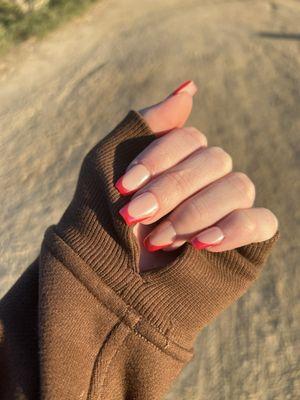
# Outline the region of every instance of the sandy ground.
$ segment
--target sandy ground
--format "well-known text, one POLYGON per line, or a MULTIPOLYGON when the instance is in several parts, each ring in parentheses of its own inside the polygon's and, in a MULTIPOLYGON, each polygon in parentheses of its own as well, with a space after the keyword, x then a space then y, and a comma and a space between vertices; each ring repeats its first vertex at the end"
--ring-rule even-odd
POLYGON ((221 316, 199 336, 195 359, 182 373, 167 399, 202 400, 267 400, 299 398, 300 387, 299 298, 299 280, 297 222, 299 215, 299 178, 300 94, 300 3, 295 0, 254 1, 170 0, 157 1, 103 0, 84 16, 53 33, 43 41, 26 43, 0 61, 1 185, 1 256, 0 289, 3 294, 37 254, 46 227, 56 222, 71 198, 83 154, 100 138, 131 108, 140 108, 159 100, 184 79, 194 79, 201 87, 190 122, 208 135, 210 143, 223 146, 234 157, 236 169, 248 172, 257 185, 257 204, 267 206, 277 213, 280 220, 282 237, 262 277, 248 294, 221 316))

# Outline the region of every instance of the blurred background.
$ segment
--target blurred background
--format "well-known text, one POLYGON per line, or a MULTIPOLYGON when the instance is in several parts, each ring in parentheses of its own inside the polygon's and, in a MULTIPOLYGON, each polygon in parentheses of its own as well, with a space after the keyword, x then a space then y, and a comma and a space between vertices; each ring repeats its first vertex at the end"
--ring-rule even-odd
POLYGON ((232 155, 236 169, 247 172, 257 185, 257 205, 271 208, 279 217, 281 238, 261 278, 248 293, 198 336, 194 361, 183 371, 165 400, 287 400, 300 398, 300 363, 299 240, 298 221, 299 217, 300 61, 300 2, 296 0, 153 0, 149 1, 123 0, 78 1, 74 0, 26 1, 0 1, 0 141, 1 147, 0 170, 0 239, 1 247, 0 294, 4 294, 38 253, 45 229, 58 220, 71 198, 84 154, 119 121, 130 108, 139 109, 158 101, 187 79, 193 79, 200 87, 189 124, 197 127, 207 135, 210 144, 222 146, 232 155))

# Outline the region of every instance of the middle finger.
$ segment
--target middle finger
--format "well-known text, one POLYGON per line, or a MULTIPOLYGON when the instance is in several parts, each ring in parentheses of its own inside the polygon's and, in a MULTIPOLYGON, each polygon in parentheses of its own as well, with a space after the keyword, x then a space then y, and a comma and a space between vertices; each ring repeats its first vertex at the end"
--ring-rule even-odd
POLYGON ((155 222, 176 208, 179 204, 211 183, 224 176, 230 172, 232 168, 232 162, 231 158, 223 149, 216 147, 212 147, 198 150, 187 158, 157 177, 152 180, 132 197, 131 201, 120 210, 120 214, 128 225, 140 222, 147 225, 155 222))

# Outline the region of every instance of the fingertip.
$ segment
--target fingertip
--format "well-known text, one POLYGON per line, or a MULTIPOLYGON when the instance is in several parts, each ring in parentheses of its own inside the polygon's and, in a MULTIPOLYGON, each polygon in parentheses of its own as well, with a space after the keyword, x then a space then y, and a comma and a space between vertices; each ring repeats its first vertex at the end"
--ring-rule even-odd
POLYGON ((182 85, 178 88, 170 95, 165 99, 159 103, 150 107, 144 109, 140 111, 146 121, 154 133, 161 135, 166 133, 175 128, 179 128, 183 126, 187 120, 192 110, 193 104, 193 96, 197 91, 197 87, 193 81, 188 81, 188 84, 182 85))
POLYGON ((276 233, 278 231, 279 223, 278 219, 274 213, 270 210, 266 208, 256 208, 255 211, 260 213, 260 220, 263 220, 264 222, 263 226, 261 226, 261 231, 262 231, 261 235, 262 241, 271 239, 276 233))
POLYGON ((124 196, 130 194, 130 190, 129 192, 123 185, 123 177, 122 177, 118 179, 114 186, 115 186, 115 187, 119 193, 120 195, 124 196))
POLYGON ((196 93, 198 89, 195 83, 191 80, 188 80, 184 82, 172 92, 171 96, 175 96, 182 93, 186 93, 193 97, 196 93))
POLYGON ((225 237, 223 232, 218 226, 214 226, 206 229, 201 232, 193 238, 192 237, 191 243, 196 250, 208 249, 218 245, 223 241, 225 237))
POLYGON ((177 250, 185 244, 187 242, 184 240, 175 240, 172 244, 163 249, 163 251, 169 252, 177 250))

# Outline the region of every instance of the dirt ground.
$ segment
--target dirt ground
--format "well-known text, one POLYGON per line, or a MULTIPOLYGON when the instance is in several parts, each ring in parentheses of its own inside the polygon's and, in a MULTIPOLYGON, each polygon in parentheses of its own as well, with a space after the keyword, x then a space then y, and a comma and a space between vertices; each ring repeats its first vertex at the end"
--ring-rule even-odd
POLYGON ((299 199, 300 79, 300 2, 295 0, 254 1, 172 0, 154 0, 141 2, 136 0, 103 0, 82 17, 53 33, 41 42, 29 41, 0 60, 0 122, 1 128, 0 191, 1 255, 0 288, 2 295, 37 254, 46 227, 56 222, 71 198, 82 158, 86 151, 114 126, 129 108, 141 108, 160 99, 185 79, 194 79, 201 88, 194 105, 194 111, 189 123, 198 127, 208 136, 210 143, 223 146, 233 157, 236 169, 247 172, 257 185, 257 204, 269 207, 279 216, 281 237, 267 268, 252 290, 200 334, 197 341, 194 361, 184 370, 166 400, 279 400, 298 399, 300 391, 299 294, 298 235, 299 199))

